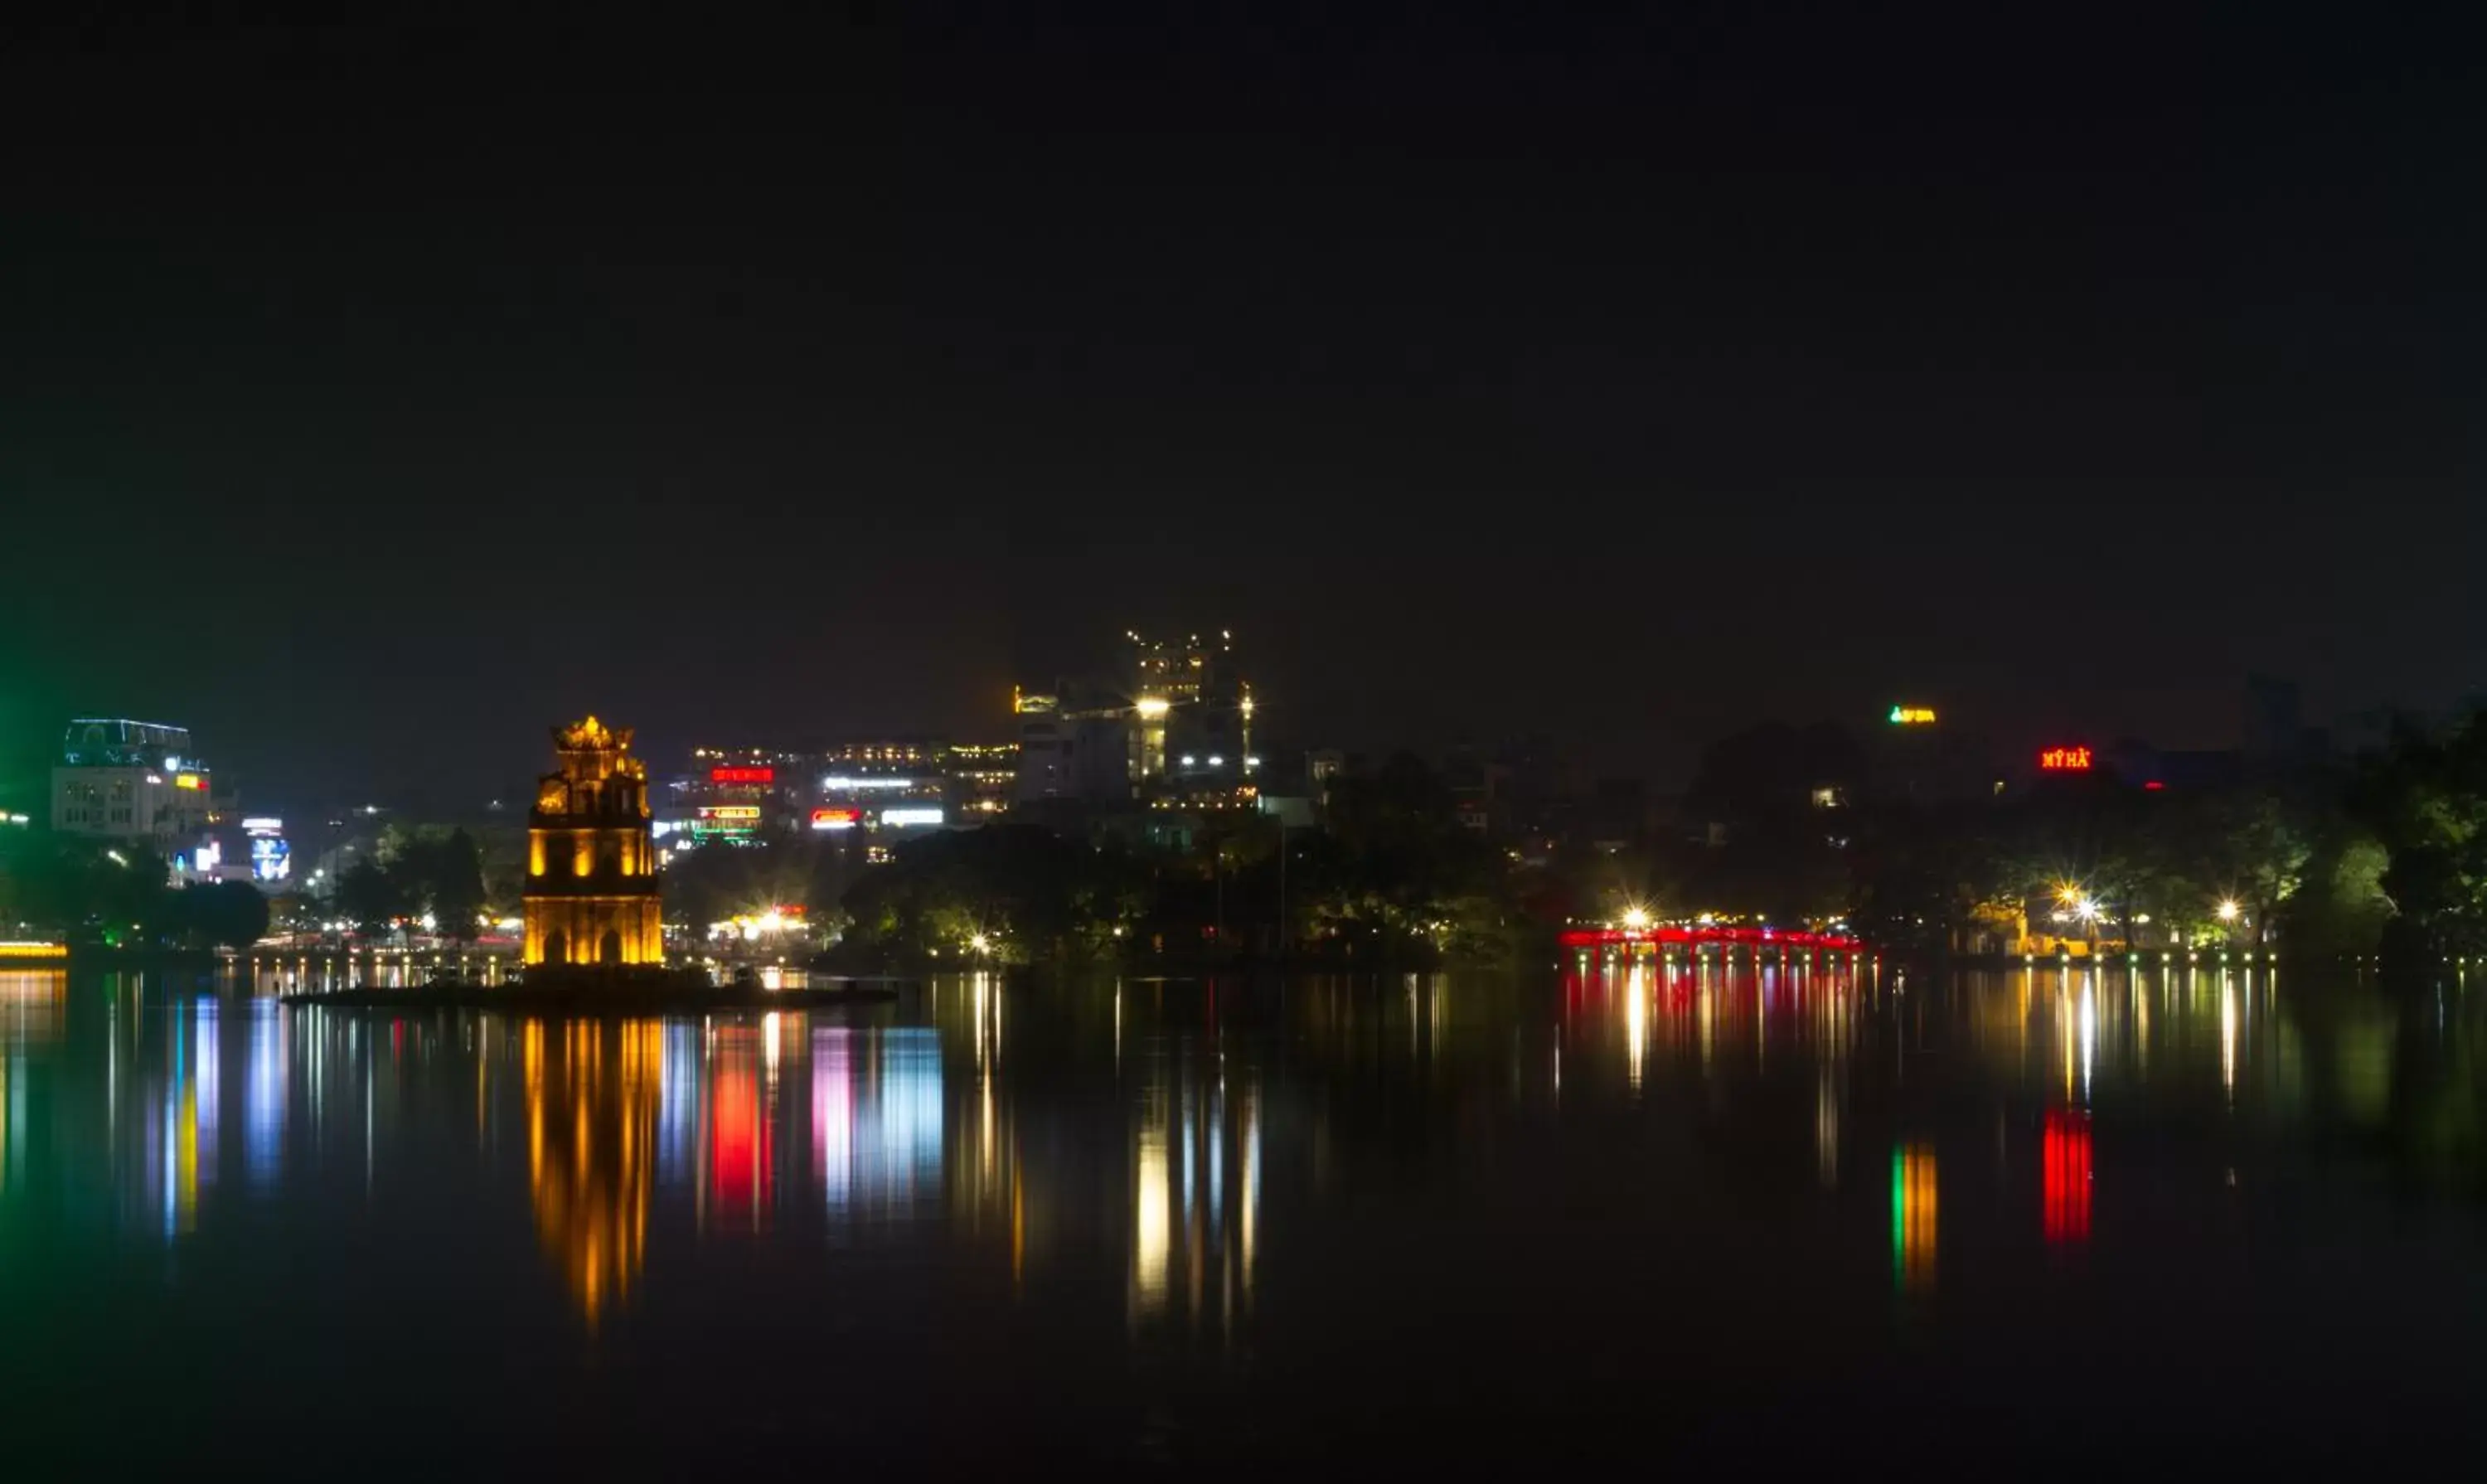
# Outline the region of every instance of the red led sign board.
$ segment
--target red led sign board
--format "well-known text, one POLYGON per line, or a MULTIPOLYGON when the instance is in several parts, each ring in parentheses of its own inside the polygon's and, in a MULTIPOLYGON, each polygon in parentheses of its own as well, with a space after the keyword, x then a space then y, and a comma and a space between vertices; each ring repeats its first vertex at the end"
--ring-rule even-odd
POLYGON ((2052 747, 2042 750, 2039 756, 2039 769, 2046 771, 2086 771, 2092 768, 2092 750, 2084 745, 2052 747))
POLYGON ((772 784, 774 780, 774 767, 734 767, 720 766, 711 769, 711 779, 713 784, 772 784))

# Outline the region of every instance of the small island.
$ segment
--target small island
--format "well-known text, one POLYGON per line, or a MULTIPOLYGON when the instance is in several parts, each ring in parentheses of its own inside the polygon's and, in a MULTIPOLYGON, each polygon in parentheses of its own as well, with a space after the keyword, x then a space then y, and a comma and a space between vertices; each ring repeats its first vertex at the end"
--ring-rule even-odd
POLYGON ((608 727, 592 714, 577 724, 551 729, 558 769, 540 777, 537 802, 530 815, 528 873, 524 890, 524 971, 519 981, 495 985, 450 978, 401 988, 372 987, 283 996, 287 1004, 391 1011, 471 1010, 624 1017, 691 1015, 709 1012, 826 1008, 895 1000, 897 981, 844 979, 825 986, 769 990, 750 976, 719 986, 701 968, 664 966, 658 882, 643 763, 629 754, 632 729, 608 727))

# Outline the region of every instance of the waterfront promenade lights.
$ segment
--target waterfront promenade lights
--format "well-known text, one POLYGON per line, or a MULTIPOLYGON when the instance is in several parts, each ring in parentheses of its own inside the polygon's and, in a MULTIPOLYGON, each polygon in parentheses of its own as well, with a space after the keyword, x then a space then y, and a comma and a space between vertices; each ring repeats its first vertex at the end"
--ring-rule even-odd
POLYGON ((981 932, 969 938, 968 945, 971 950, 980 956, 989 954, 992 946, 989 937, 981 932))

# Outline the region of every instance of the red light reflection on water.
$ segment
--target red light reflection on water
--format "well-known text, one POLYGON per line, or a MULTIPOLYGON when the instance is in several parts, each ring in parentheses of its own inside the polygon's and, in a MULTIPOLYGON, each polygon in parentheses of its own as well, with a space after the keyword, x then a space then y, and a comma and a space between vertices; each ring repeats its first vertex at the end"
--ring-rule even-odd
POLYGON ((2091 1187, 2091 1136, 2087 1116, 2076 1111, 2056 1110, 2046 1113, 2043 1136, 2043 1204, 2045 1236, 2051 1244, 2085 1243, 2089 1237, 2091 1187))
POLYGON ((742 1218, 756 1227, 774 1203, 773 1120, 765 1114, 757 1067, 757 1037, 750 1027, 734 1027, 716 1032, 710 1084, 709 1169, 713 1200, 711 1218, 720 1222, 742 1218))

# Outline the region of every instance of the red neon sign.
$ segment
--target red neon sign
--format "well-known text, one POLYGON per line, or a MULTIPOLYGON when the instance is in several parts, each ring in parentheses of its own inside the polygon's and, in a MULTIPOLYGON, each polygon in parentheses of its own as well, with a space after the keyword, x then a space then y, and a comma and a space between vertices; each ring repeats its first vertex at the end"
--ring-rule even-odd
POLYGON ((774 780, 774 767, 732 767, 720 766, 711 769, 711 779, 713 784, 772 784, 774 780))
POLYGON ((2092 766, 2092 751, 2085 745, 2052 747, 2042 750, 2039 755, 2039 767, 2042 771, 2088 771, 2092 766))

